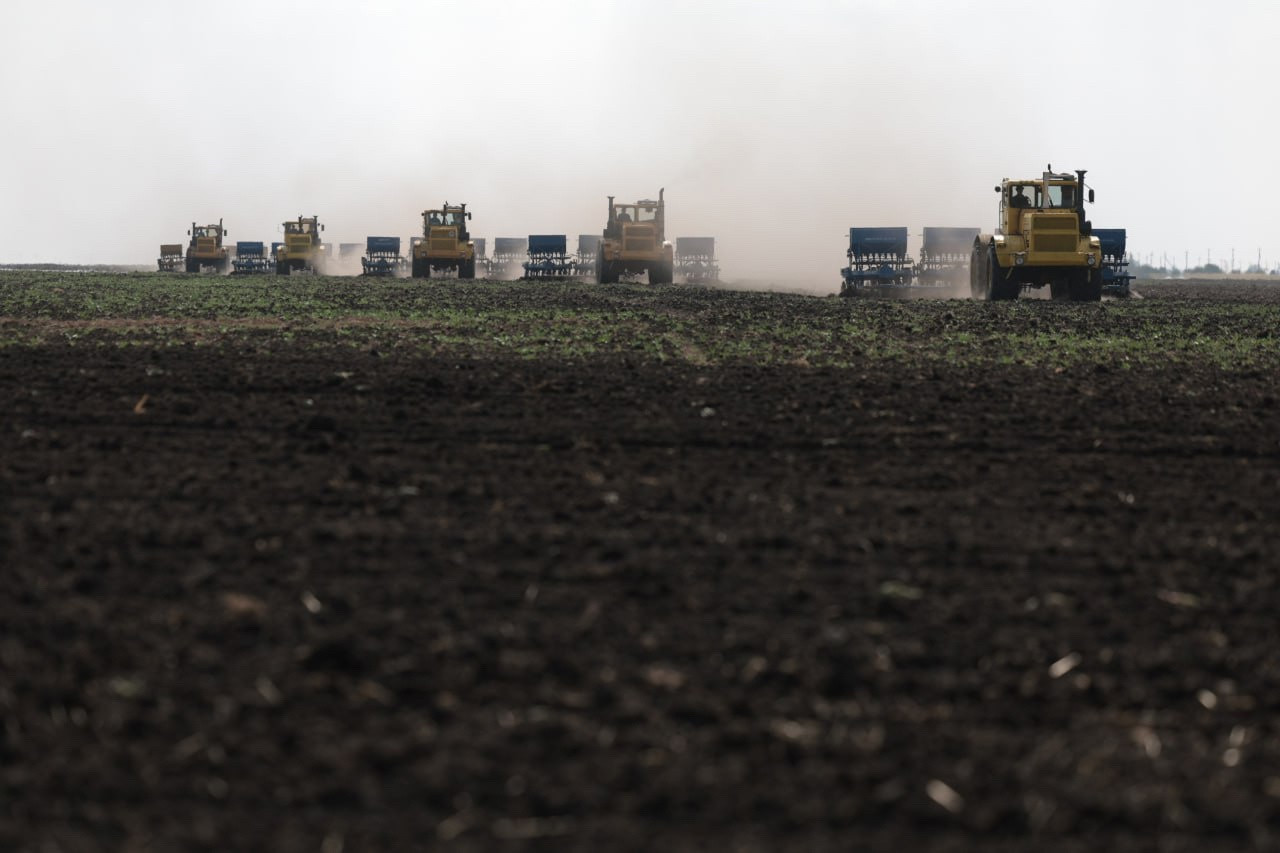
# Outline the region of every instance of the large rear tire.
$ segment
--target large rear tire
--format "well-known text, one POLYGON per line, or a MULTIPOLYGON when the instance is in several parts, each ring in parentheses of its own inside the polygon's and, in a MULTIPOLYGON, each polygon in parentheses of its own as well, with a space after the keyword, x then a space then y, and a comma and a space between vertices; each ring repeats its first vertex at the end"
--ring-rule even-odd
POLYGON ((1101 275, 1091 271, 1086 271, 1080 276, 1073 279, 1070 284, 1069 297, 1072 302, 1097 302, 1101 300, 1102 290, 1102 282, 1101 275))
POLYGON ((459 267, 458 278, 470 280, 475 278, 475 260, 471 259, 460 263, 459 267))
MULTIPOLYGON (((970 269, 970 294, 973 299, 983 301, 989 301, 991 297, 990 290, 990 274, 987 268, 987 254, 986 247, 980 241, 976 241, 971 252, 970 269)), ((842 295, 845 295, 845 290, 850 289, 850 282, 846 280, 842 289, 842 295)))
POLYGON ((603 246, 598 253, 597 262, 597 281, 601 284, 610 284, 617 283, 618 279, 618 274, 613 264, 605 259, 603 246))
POLYGON ((992 301, 1012 301, 1017 299, 1021 290, 1021 283, 1009 280, 999 265, 994 245, 988 248, 988 264, 990 279, 990 297, 992 301))
POLYGON ((649 278, 650 284, 669 284, 673 283, 674 273, 673 267, 669 265, 664 261, 660 261, 651 266, 649 272, 649 278))
POLYGON ((288 261, 278 261, 276 264, 276 275, 290 275, 290 267, 288 261))

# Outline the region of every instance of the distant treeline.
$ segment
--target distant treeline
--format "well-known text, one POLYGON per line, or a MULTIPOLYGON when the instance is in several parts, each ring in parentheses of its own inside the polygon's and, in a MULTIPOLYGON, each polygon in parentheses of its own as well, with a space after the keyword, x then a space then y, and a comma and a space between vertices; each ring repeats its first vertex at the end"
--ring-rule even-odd
POLYGON ((86 264, 34 263, 0 263, 0 270, 21 271, 25 270, 36 271, 77 271, 101 273, 128 273, 154 270, 152 266, 126 265, 86 264))
POLYGON ((1182 270, 1176 267, 1159 267, 1143 264, 1130 264, 1129 269, 1130 273, 1140 278, 1155 278, 1172 276, 1177 277, 1194 277, 1198 275, 1210 275, 1214 276, 1227 275, 1280 275, 1280 270, 1268 270, 1252 264, 1247 270, 1227 271, 1215 264, 1210 263, 1182 270))

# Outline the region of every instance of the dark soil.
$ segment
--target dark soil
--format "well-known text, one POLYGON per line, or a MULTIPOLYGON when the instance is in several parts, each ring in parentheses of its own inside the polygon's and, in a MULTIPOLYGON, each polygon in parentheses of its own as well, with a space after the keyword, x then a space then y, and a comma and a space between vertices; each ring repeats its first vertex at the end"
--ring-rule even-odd
MULTIPOLYGON (((290 342, 151 349, 47 345, 0 348, 0 555, 0 848, 28 850, 403 850, 408 849, 1179 850, 1273 849, 1280 841, 1280 663, 1277 653, 1280 415, 1273 373, 1181 365, 1124 371, 874 365, 861 369, 695 365, 611 356, 561 363, 359 350, 298 335, 290 342)), ((1173 300, 1221 297, 1172 285, 1143 295, 1173 300)))

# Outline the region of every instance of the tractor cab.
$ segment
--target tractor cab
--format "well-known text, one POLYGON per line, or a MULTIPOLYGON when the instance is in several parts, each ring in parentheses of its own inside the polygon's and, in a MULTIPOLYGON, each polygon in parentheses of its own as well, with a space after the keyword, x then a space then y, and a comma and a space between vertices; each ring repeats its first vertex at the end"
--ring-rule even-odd
POLYGON ((286 237, 290 235, 313 237, 318 234, 318 228, 322 230, 322 226, 318 226, 316 218, 304 218, 300 217, 297 221, 288 221, 283 224, 286 237))
POLYGON ((209 252, 221 249, 225 233, 221 219, 219 223, 200 226, 193 222, 189 234, 191 236, 190 249, 200 252, 209 252))
POLYGON ((471 213, 467 212, 465 204, 453 206, 446 202, 441 209, 423 211, 424 223, 423 237, 429 239, 438 239, 451 238, 465 243, 470 238, 465 221, 471 217, 471 213), (452 229, 449 231, 439 231, 435 229, 452 229))
POLYGON ((651 237, 660 243, 664 238, 664 203, 661 190, 659 200, 641 200, 634 203, 615 203, 612 196, 609 197, 609 218, 603 236, 608 239, 623 239, 623 231, 629 226, 642 223, 645 227, 641 230, 647 232, 656 231, 651 237))
POLYGON ((284 247, 286 259, 304 259, 311 261, 311 251, 325 251, 320 242, 320 232, 325 230, 317 216, 299 216, 284 224, 284 247))
POLYGON ((1075 173, 1055 173, 1050 170, 1044 172, 1039 180, 1024 179, 1004 181, 994 190, 1001 194, 1000 211, 996 234, 1019 235, 1029 233, 1032 227, 1031 213, 1037 214, 1034 227, 1052 230, 1073 230, 1081 234, 1088 234, 1088 226, 1084 214, 1084 203, 1086 199, 1092 204, 1094 197, 1093 189, 1086 188, 1083 171, 1075 173))

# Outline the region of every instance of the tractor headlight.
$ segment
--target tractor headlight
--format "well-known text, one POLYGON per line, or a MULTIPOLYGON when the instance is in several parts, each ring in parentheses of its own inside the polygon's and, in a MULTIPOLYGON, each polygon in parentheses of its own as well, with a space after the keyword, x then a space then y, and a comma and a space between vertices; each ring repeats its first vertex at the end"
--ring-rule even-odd
POLYGON ((1014 254, 1014 263, 1019 266, 1024 265, 1026 261, 1026 252, 1020 252, 1014 254))
POLYGON ((1092 267, 1096 265, 1097 261, 1095 254, 1089 253, 1087 256, 1087 262, 1088 266, 1092 267))

